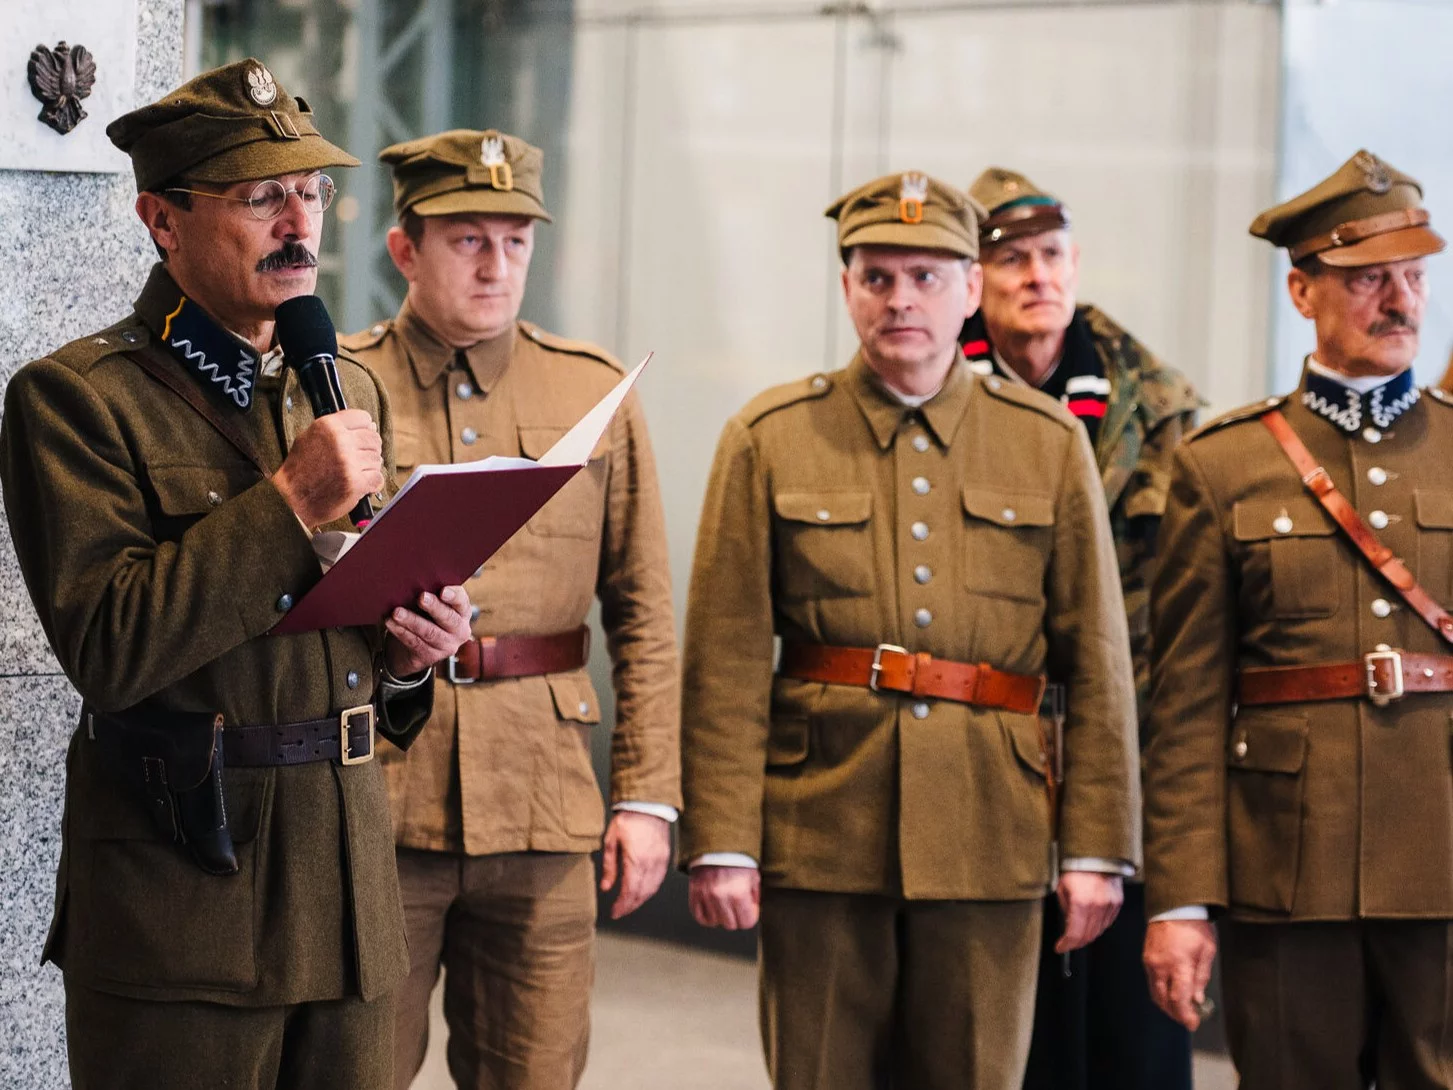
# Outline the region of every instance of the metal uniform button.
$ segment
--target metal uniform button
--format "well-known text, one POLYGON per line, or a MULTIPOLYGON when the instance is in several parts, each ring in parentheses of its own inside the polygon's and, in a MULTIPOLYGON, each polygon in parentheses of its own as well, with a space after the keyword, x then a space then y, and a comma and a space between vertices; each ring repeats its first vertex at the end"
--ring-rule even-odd
POLYGON ((285 398, 285 407, 286 411, 291 412, 293 409, 294 402, 291 395, 287 395, 285 398))
POLYGON ((1234 754, 1238 760, 1245 758, 1249 749, 1247 741, 1243 738, 1236 743, 1234 749, 1234 754))
POLYGON ((1001 382, 997 379, 990 379, 988 383, 989 386, 992 390, 997 391, 1001 388, 1001 382))
POLYGON ((293 597, 289 594, 285 593, 277 600, 276 607, 279 611, 285 612, 290 609, 293 604, 293 597))
POLYGON ((912 705, 911 713, 915 719, 922 720, 927 718, 929 714, 929 705, 925 702, 918 702, 912 705))
POLYGON ((928 438, 922 434, 913 436, 912 445, 915 451, 922 453, 928 451, 930 444, 928 438))
POLYGON ((208 504, 214 507, 220 506, 223 501, 221 495, 214 490, 209 490, 206 497, 208 504))
POLYGON ((816 513, 816 517, 819 521, 826 522, 831 518, 831 514, 829 510, 825 509, 819 509, 816 513))
POLYGON ((814 377, 811 381, 810 385, 815 389, 822 389, 827 385, 827 381, 823 376, 819 375, 814 377))
POLYGON ((456 394, 462 400, 469 400, 474 394, 474 387, 468 382, 460 382, 456 387, 456 394))
POLYGON ((927 524, 923 522, 914 522, 910 528, 911 536, 917 541, 925 541, 929 535, 929 528, 927 524))
POLYGON ((1389 523, 1389 516, 1384 512, 1380 510, 1375 510, 1369 514, 1368 519, 1369 524, 1375 529, 1385 529, 1389 523))
POLYGON ((346 676, 346 682, 347 686, 350 690, 358 687, 360 681, 360 677, 357 671, 349 671, 346 676))
POLYGON ((928 494, 931 489, 930 482, 925 478, 920 476, 913 479, 912 484, 912 488, 915 493, 920 496, 928 494))
POLYGON ((461 442, 465 445, 472 445, 477 441, 478 435, 475 429, 471 427, 465 427, 460 434, 461 442))
POLYGON ((921 608, 915 611, 914 618, 915 624, 921 628, 925 628, 931 625, 933 618, 931 611, 925 608, 921 608))
POLYGON ((1277 534, 1286 534, 1291 532, 1293 528, 1293 523, 1290 517, 1284 514, 1273 520, 1272 527, 1277 534))
POLYGON ((1369 427, 1363 430, 1362 434, 1364 439, 1370 443, 1376 444, 1382 439, 1382 434, 1377 428, 1369 427))
POLYGON ((128 344, 137 344, 140 340, 140 336, 136 332, 128 330, 122 333, 121 337, 124 342, 128 344))
POLYGON ((476 605, 471 607, 471 624, 478 621, 481 611, 480 607, 476 605))
POLYGON ((932 569, 926 565, 919 565, 914 568, 913 574, 915 581, 919 584, 927 584, 932 578, 932 569))
POLYGON ((1015 509, 1011 508, 1005 508, 1001 513, 1003 519, 1007 522, 1014 522, 1017 518, 1017 513, 1015 509))
POLYGON ((1373 466, 1367 471, 1367 478, 1373 485, 1378 486, 1385 484, 1388 479, 1387 471, 1380 467, 1373 466))
POLYGON ((371 334, 376 336, 382 334, 384 331, 384 325, 380 323, 381 324, 375 324, 371 329, 371 334))
POLYGON ((583 716, 587 715, 589 712, 589 704, 582 700, 578 705, 578 713, 583 716))
POLYGON ((1387 618, 1392 611, 1392 606, 1386 599, 1378 598, 1371 603, 1371 611, 1375 617, 1382 619, 1387 618))

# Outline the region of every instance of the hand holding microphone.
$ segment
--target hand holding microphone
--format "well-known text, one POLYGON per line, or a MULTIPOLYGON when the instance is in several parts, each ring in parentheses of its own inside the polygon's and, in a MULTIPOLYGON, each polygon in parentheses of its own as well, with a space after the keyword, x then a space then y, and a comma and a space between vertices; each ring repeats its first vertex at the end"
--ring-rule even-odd
POLYGON ((300 520, 311 529, 348 514, 355 525, 365 525, 374 515, 367 496, 383 488, 382 440, 371 417, 363 410, 347 409, 336 368, 337 343, 335 329, 320 299, 310 295, 289 299, 276 309, 276 333, 287 366, 295 371, 317 419, 297 437, 285 460, 271 480, 300 520))

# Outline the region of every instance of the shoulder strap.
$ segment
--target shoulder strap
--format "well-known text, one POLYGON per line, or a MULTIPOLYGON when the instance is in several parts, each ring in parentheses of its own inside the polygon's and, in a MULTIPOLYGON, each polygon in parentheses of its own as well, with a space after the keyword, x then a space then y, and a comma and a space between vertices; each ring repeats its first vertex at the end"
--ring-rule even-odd
POLYGON ((210 424, 266 477, 272 476, 261 455, 251 441, 207 401, 202 391, 181 376, 165 368, 142 353, 127 356, 151 376, 174 392, 210 424))
POLYGON ((1326 470, 1317 463, 1280 411, 1274 409, 1260 418, 1300 474, 1304 484, 1371 566, 1385 578, 1415 612, 1448 643, 1453 644, 1453 617, 1420 586, 1407 566, 1384 545, 1347 499, 1337 490, 1326 470))

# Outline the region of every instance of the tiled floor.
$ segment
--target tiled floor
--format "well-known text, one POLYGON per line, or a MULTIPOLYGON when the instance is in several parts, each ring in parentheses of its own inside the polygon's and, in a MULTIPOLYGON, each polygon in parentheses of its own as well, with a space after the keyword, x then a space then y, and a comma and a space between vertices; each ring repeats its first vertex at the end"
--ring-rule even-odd
MULTIPOLYGON (((599 940, 598 972, 594 998, 591 1058, 580 1090, 764 1090, 767 1086, 757 1035, 755 968, 750 962, 640 939, 606 935, 599 940)), ((412 1090, 452 1090, 444 1061, 444 1031, 439 996, 436 992, 429 1054, 412 1090)), ((1229 1064, 1219 1058, 1197 1056, 1196 1090, 1234 1090, 1235 1079, 1229 1064)))

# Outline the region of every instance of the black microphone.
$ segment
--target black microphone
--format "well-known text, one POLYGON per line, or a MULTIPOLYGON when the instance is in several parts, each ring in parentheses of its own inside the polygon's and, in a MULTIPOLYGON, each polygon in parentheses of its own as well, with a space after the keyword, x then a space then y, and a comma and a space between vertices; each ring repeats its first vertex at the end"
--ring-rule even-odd
MULTIPOLYGON (((275 315, 277 341, 283 352, 285 364, 296 372, 300 384, 309 399, 316 419, 348 408, 335 364, 338 348, 335 328, 321 299, 314 295, 303 295, 286 300, 276 308, 275 315)), ((355 526, 364 527, 373 518, 374 512, 368 497, 363 496, 348 516, 355 526)))

